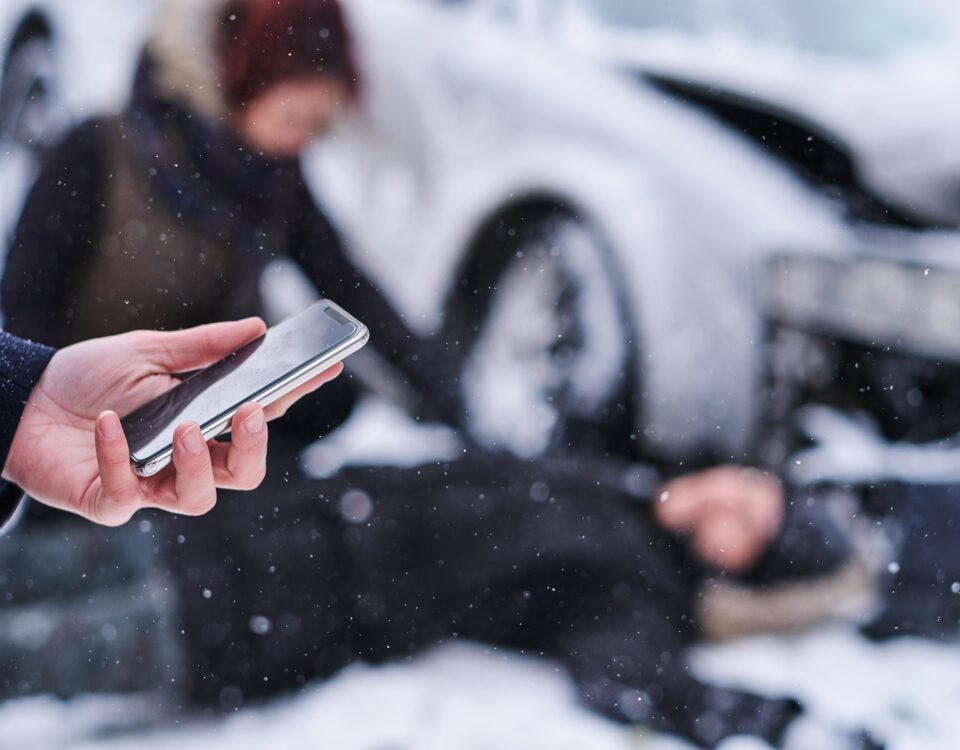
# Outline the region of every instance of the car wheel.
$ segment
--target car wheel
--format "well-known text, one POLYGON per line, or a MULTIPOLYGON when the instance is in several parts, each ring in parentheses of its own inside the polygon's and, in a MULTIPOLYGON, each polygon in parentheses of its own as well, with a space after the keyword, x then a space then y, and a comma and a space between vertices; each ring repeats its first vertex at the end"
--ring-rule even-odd
POLYGON ((479 443, 529 458, 573 446, 628 453, 635 414, 631 395, 634 378, 632 330, 606 247, 590 226, 568 215, 552 212, 536 217, 508 217, 495 222, 478 245, 448 305, 445 329, 446 341, 456 342, 461 356, 461 380, 468 430, 479 443))
POLYGON ((0 80, 0 138, 32 151, 40 150, 55 139, 62 130, 65 121, 57 87, 55 56, 52 36, 44 30, 16 37, 5 59, 0 80))

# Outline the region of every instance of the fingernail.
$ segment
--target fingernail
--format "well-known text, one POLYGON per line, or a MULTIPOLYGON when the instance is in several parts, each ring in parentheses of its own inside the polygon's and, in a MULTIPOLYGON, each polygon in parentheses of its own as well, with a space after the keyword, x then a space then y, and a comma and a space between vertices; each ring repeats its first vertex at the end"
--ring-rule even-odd
POLYGON ((255 435, 261 433, 265 424, 265 417, 263 409, 259 408, 244 420, 244 426, 247 432, 255 435))
POLYGON ((205 449, 205 444, 201 432, 197 426, 191 426, 188 430, 183 433, 181 440, 184 448, 190 453, 194 455, 200 454, 205 449))
POLYGON ((112 412, 106 412, 101 417, 99 421, 99 429, 102 436, 108 440, 115 440, 121 435, 121 426, 118 416, 112 412))
POLYGON ((262 319, 258 316, 251 316, 239 322, 245 324, 249 324, 255 322, 261 326, 266 327, 266 325, 262 319))

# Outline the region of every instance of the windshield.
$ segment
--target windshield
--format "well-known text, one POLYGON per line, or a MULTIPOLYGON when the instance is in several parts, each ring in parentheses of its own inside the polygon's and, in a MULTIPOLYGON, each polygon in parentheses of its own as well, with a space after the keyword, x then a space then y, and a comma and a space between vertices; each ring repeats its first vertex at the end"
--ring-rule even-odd
POLYGON ((619 27, 648 30, 667 29, 696 34, 733 33, 771 43, 790 46, 808 51, 849 56, 887 56, 918 44, 924 44, 939 37, 944 24, 957 21, 957 13, 950 3, 937 0, 579 0, 586 10, 602 22, 619 27))

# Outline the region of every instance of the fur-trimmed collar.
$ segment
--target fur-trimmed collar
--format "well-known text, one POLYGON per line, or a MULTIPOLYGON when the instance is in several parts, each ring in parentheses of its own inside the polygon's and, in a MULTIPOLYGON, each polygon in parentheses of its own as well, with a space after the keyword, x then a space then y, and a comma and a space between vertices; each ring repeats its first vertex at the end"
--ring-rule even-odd
POLYGON ((177 102, 196 113, 216 121, 222 121, 228 112, 222 91, 219 68, 214 49, 214 34, 231 0, 166 0, 157 16, 155 30, 147 44, 147 50, 155 64, 154 83, 157 93, 164 97, 177 102))

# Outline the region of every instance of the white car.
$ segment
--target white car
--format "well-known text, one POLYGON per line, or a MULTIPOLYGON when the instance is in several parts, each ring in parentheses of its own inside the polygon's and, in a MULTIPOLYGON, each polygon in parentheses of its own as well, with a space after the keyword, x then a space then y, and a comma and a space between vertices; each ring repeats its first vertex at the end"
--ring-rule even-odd
MULTIPOLYGON (((464 385, 477 437, 527 456, 573 439, 628 451, 632 444, 674 455, 705 448, 732 457, 750 446, 766 406, 760 392, 764 362, 757 272, 769 254, 793 247, 802 253, 845 255, 871 243, 904 243, 932 225, 927 213, 882 192, 885 181, 867 182, 852 168, 842 189, 830 184, 829 168, 851 166, 826 127, 784 117, 769 131, 743 132, 678 84, 637 73, 645 32, 593 12, 605 0, 447 2, 354 0, 349 7, 358 35, 367 104, 355 123, 317 151, 316 189, 351 238, 359 258, 411 320, 446 332, 465 354, 464 385), (797 159, 770 157, 781 131, 800 143, 797 159), (823 160, 827 175, 812 176, 823 160)), ((608 0, 626 16, 658 13, 645 5, 608 0)), ((891 165, 895 154, 879 154, 876 173, 891 165)))
MULTIPOLYGON (((746 131, 751 128, 728 109, 736 100, 745 108, 794 119, 830 137, 851 161, 860 185, 918 220, 956 225, 960 220, 960 103, 952 73, 960 59, 960 6, 950 0, 884 0, 844 2, 829 0, 684 0, 668 3, 645 3, 616 0, 535 0, 530 6, 542 5, 550 20, 540 24, 541 32, 562 44, 615 67, 638 73, 746 131)), ((766 133, 777 146, 788 146, 786 134, 766 133)), ((821 178, 844 178, 820 166, 821 178)), ((804 155, 816 170, 817 153, 804 155)))
MULTIPOLYGON (((605 0, 463 0, 344 0, 356 33, 364 97, 355 118, 307 157, 318 198, 335 217, 357 257, 415 327, 441 331, 464 359, 463 385, 476 438, 528 456, 574 441, 628 454, 641 448, 676 455, 704 448, 731 457, 750 447, 765 410, 758 393, 764 366, 757 272, 769 255, 786 247, 834 257, 864 246, 863 221, 852 220, 864 198, 867 220, 889 208, 877 187, 855 178, 852 192, 819 189, 795 162, 770 157, 761 136, 746 137, 688 90, 639 73, 635 60, 647 31, 595 11, 605 0)), ((44 1, 45 17, 63 23, 63 74, 64 108, 73 119, 120 105, 155 3, 86 2, 44 1)), ((891 243, 929 222, 905 209, 899 226, 871 230, 891 243)), ((821 129, 802 137, 843 156, 821 129)), ((636 4, 607 0, 611 6, 629 10, 636 4)))

